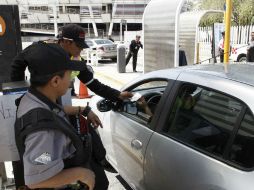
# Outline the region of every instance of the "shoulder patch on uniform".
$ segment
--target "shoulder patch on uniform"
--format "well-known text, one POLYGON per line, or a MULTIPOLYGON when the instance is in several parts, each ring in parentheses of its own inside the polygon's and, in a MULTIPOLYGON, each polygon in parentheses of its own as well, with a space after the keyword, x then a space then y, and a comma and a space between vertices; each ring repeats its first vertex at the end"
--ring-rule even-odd
POLYGON ((42 154, 34 160, 34 161, 38 163, 45 164, 45 165, 49 163, 50 161, 51 163, 51 155, 49 153, 45 152, 42 154))

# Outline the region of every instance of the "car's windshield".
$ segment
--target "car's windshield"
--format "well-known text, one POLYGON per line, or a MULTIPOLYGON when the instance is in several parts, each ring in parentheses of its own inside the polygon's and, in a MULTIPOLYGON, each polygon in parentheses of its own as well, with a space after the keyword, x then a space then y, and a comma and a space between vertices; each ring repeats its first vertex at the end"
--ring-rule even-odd
POLYGON ((97 39, 99 40, 94 40, 96 44, 100 45, 101 44, 113 44, 112 41, 105 39, 97 39))

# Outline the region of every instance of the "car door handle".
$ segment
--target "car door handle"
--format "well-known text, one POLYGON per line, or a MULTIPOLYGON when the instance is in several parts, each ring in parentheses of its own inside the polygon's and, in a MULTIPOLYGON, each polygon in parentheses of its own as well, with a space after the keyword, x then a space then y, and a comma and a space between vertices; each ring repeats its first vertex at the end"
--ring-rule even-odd
POLYGON ((131 146, 131 147, 136 149, 137 150, 141 149, 142 147, 142 142, 136 139, 134 139, 133 141, 132 139, 131 146))

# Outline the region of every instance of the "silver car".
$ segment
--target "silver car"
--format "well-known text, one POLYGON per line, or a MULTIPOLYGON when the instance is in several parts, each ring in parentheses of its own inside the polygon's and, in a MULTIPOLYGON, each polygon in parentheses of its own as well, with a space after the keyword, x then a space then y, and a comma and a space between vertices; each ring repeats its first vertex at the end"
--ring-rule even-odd
POLYGON ((92 104, 97 106, 100 111, 112 111, 101 113, 100 117, 103 121, 104 128, 99 131, 107 152, 107 158, 112 165, 132 188, 136 190, 241 190, 254 190, 254 184, 254 101, 254 79, 253 74, 254 64, 230 64, 225 73, 224 65, 214 65, 195 66, 156 71, 144 75, 129 84, 124 89, 143 96, 143 100, 113 103, 107 100, 99 100, 94 98, 92 104))
POLYGON ((90 54, 92 53, 96 53, 97 57, 99 60, 106 59, 110 59, 115 62, 116 62, 117 58, 117 45, 115 44, 111 41, 107 39, 88 39, 84 41, 86 42, 86 43, 89 47, 89 49, 85 49, 81 52, 81 56, 84 58, 87 58, 87 52, 89 51, 89 55, 88 56, 92 56, 90 54))

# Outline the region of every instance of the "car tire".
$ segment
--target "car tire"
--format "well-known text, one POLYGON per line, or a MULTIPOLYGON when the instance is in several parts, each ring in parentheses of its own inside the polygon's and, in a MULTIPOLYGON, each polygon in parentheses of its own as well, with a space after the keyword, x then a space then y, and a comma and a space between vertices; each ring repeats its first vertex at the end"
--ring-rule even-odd
POLYGON ((239 58, 238 61, 239 62, 247 62, 247 57, 245 56, 243 56, 239 58))

